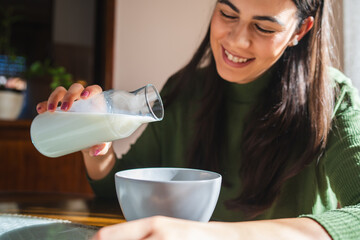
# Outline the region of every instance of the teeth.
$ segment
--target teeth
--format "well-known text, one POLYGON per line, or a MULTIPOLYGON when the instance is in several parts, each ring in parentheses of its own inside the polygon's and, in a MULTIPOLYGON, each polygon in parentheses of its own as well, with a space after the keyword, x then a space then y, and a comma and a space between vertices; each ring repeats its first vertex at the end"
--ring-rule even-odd
POLYGON ((236 63, 244 63, 248 61, 250 59, 242 58, 241 58, 234 56, 231 54, 226 50, 225 49, 225 53, 228 59, 233 62, 236 63))

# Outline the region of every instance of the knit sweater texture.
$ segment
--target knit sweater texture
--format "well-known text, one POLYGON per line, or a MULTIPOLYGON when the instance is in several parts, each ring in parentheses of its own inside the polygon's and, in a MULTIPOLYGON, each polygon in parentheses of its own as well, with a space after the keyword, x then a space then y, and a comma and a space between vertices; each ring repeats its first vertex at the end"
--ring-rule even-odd
MULTIPOLYGON (((283 186, 280 195, 270 208, 254 220, 299 217, 306 217, 311 218, 320 223, 334 240, 360 239, 360 100, 357 90, 352 86, 351 81, 338 70, 331 68, 329 76, 339 86, 339 92, 335 106, 332 126, 325 152, 319 160, 315 160, 297 175, 286 182, 283 186)), ((113 169, 105 178, 96 181, 88 179, 97 196, 116 198, 114 175, 119 170, 144 167, 187 167, 186 152, 194 132, 194 114, 198 108, 198 95, 187 95, 179 98, 166 109, 164 118, 161 122, 150 123, 136 142, 127 153, 117 160, 113 169)), ((241 182, 238 174, 241 162, 241 155, 239 151, 244 125, 244 118, 252 108, 264 88, 269 87, 271 76, 270 72, 265 74, 251 83, 239 84, 226 82, 225 86, 226 96, 227 122, 222 131, 227 131, 226 159, 222 160, 221 173, 224 181, 231 182, 231 187, 222 187, 217 205, 211 220, 220 221, 243 221, 245 216, 240 212, 227 209, 224 204, 226 200, 236 198, 241 188, 241 182)), ((161 92, 167 91, 168 83, 161 92)))

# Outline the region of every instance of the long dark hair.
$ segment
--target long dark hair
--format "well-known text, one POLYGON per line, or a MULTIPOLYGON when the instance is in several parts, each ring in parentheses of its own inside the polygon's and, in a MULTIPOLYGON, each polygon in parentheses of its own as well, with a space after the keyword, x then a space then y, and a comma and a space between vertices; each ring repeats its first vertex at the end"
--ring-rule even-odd
MULTIPOLYGON (((276 76, 272 80, 272 87, 265 91, 265 98, 259 100, 255 108, 247 118, 242 140, 239 146, 242 156, 242 161, 239 175, 242 183, 242 188, 239 196, 226 202, 228 208, 242 210, 247 218, 251 219, 262 213, 271 206, 278 196, 285 181, 296 175, 313 161, 319 158, 325 147, 331 124, 334 96, 332 86, 328 81, 326 72, 330 64, 329 52, 330 46, 329 26, 330 4, 328 0, 292 0, 298 9, 299 27, 303 20, 310 16, 314 17, 314 25, 310 32, 304 36, 297 46, 287 48, 282 56, 274 66, 276 76)), ((200 68, 206 61, 206 81, 202 83, 204 89, 200 108, 196 116, 196 130, 193 141, 189 147, 189 157, 190 167, 203 168, 216 171, 220 171, 219 167, 226 137, 221 127, 226 120, 222 103, 224 99, 223 88, 224 82, 217 73, 214 59, 210 47, 210 29, 190 62, 176 74, 177 83, 169 94, 164 97, 165 107, 169 106, 181 90, 191 87, 194 72, 200 68)))

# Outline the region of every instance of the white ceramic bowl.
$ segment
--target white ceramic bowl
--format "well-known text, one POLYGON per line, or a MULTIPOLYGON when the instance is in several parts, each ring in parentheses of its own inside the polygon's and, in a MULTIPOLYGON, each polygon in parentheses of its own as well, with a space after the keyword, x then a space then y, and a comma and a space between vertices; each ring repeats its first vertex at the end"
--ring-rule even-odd
POLYGON ((220 191, 222 178, 220 174, 208 171, 202 170, 183 168, 141 168, 121 171, 115 174, 115 180, 117 196, 123 213, 127 221, 159 215, 204 222, 209 221, 216 205, 220 191))

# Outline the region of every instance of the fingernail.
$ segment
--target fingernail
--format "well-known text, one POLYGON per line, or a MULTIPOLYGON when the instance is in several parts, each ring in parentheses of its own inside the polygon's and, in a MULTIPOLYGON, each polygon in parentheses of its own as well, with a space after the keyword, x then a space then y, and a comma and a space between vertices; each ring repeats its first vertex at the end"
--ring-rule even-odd
POLYGON ((94 152, 94 156, 98 156, 100 152, 100 150, 97 150, 94 152))
POLYGON ((54 104, 50 103, 48 106, 48 110, 54 110, 55 108, 54 104))
POLYGON ((37 108, 38 111, 42 109, 41 105, 40 107, 39 105, 37 108))
POLYGON ((84 91, 81 93, 81 97, 88 97, 90 94, 90 92, 88 91, 84 91))
POLYGON ((68 102, 63 102, 61 106, 61 110, 65 110, 64 111, 68 110, 69 105, 68 102))

